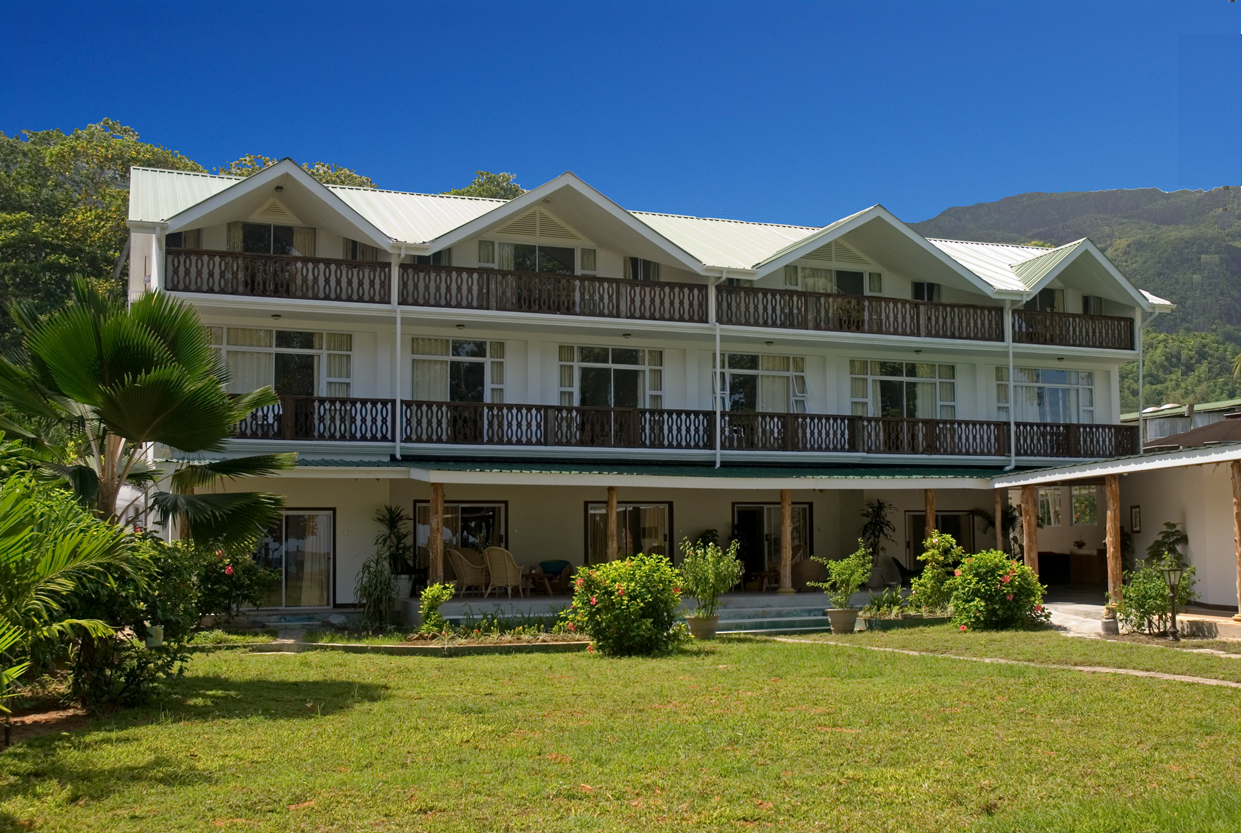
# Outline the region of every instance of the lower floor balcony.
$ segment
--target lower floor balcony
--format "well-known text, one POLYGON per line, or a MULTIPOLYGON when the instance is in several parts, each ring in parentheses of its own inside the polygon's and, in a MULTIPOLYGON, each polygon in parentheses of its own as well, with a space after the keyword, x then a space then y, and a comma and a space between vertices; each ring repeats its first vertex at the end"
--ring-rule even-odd
MULTIPOLYGON (((718 413, 704 410, 606 408, 538 405, 408 401, 372 398, 282 397, 280 404, 256 410, 238 425, 236 435, 239 439, 395 443, 437 446, 531 447, 676 451, 780 452, 1008 457, 1011 453, 1012 428, 1008 422, 809 414, 718 413)), ((1017 458, 1107 458, 1141 453, 1137 428, 1115 425, 1017 422, 1014 427, 1017 458)))

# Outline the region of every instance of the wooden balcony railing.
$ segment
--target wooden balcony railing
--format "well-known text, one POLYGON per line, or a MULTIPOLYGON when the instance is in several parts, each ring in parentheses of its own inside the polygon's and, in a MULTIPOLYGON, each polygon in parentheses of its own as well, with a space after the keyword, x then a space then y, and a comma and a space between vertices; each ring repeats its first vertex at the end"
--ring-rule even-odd
POLYGON ((402 265, 400 272, 400 303, 404 305, 479 310, 494 310, 554 315, 587 316, 687 323, 706 323, 708 319, 708 289, 706 285, 626 280, 575 275, 570 276, 485 269, 420 265, 402 265))
MULTIPOLYGON (((659 410, 506 404, 402 401, 397 422, 404 444, 711 451, 714 447, 713 412, 697 410, 659 410)), ((764 414, 727 412, 720 415, 721 447, 727 451, 791 452, 1001 457, 1009 456, 1009 427, 1007 422, 894 418, 808 414, 764 414)), ((316 397, 282 397, 280 404, 257 410, 238 426, 234 435, 242 439, 393 442, 395 426, 393 400, 316 397)), ((1105 458, 1140 453, 1137 430, 1128 426, 1064 424, 1016 423, 1017 456, 1023 458, 1105 458)))
POLYGON ((719 287, 718 292, 718 318, 720 323, 747 326, 989 341, 1004 341, 1003 308, 913 301, 875 296, 850 296, 825 293, 743 287, 719 287))
POLYGON ((260 297, 390 304, 390 267, 387 263, 199 250, 169 250, 166 254, 165 288, 172 291, 260 297))
POLYGON ((1013 338, 1015 343, 1099 348, 1121 350, 1135 350, 1134 319, 1123 317, 1015 310, 1013 314, 1013 338))

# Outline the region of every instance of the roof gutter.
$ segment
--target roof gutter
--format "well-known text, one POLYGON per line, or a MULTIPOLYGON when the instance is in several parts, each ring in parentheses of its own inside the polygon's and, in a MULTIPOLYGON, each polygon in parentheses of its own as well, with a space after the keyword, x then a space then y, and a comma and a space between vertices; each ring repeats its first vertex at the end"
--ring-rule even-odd
POLYGON ((727 269, 721 269, 722 276, 711 285, 709 299, 710 305, 709 312, 711 320, 714 326, 715 338, 715 348, 712 362, 713 374, 714 421, 715 451, 715 470, 721 467, 721 408, 722 369, 719 365, 721 361, 720 326, 717 313, 717 286, 727 279, 727 269))

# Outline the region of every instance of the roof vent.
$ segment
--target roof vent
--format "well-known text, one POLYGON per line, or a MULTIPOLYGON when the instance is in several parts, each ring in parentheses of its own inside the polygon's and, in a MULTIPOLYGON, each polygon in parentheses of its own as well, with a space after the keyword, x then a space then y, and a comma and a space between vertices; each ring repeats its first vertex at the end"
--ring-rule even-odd
POLYGON ((836 240, 828 243, 809 253, 803 255, 801 259, 848 264, 871 265, 871 262, 843 243, 836 240))
POLYGON ((268 223, 279 225, 299 226, 304 225, 275 197, 269 200, 248 219, 252 222, 268 223))
POLYGON ((548 213, 540 209, 534 209, 499 229, 497 233, 518 236, 555 238, 567 240, 580 240, 580 237, 548 213))

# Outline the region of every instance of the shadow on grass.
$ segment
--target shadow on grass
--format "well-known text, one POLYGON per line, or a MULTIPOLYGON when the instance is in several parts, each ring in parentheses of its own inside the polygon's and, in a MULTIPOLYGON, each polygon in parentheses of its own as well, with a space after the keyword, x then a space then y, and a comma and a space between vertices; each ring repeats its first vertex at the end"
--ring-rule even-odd
POLYGON ((263 717, 277 719, 294 719, 330 715, 365 702, 375 702, 386 696, 388 686, 359 680, 282 680, 265 678, 243 679, 205 675, 188 675, 171 682, 157 709, 147 709, 118 713, 117 718, 131 717, 178 721, 183 720, 263 717))

